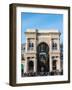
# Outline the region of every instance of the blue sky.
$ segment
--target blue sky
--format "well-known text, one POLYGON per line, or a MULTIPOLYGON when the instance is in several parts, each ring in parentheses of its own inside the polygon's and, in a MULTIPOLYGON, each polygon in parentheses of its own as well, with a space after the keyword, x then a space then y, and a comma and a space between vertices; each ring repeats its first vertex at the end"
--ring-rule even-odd
POLYGON ((43 14, 35 13, 28 13, 22 12, 21 15, 21 43, 25 43, 25 37, 24 33, 28 28, 39 29, 58 29, 59 32, 61 32, 61 43, 63 40, 63 14, 45 14, 41 13, 43 14))

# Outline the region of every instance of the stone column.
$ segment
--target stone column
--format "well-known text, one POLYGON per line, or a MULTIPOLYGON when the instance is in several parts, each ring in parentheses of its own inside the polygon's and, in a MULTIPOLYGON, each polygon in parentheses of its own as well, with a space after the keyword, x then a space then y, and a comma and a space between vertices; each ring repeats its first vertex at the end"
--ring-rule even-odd
POLYGON ((34 41, 34 51, 36 51, 36 38, 34 41))
POLYGON ((25 59, 24 71, 24 73, 27 73, 28 65, 27 66, 28 62, 27 57, 25 59))
POLYGON ((37 72, 37 59, 35 57, 34 64, 34 72, 37 72))
POLYGON ((49 60, 50 72, 52 71, 52 61, 51 54, 49 60))
POLYGON ((60 41, 58 37, 57 46, 57 47, 60 52, 60 41))
POLYGON ((50 40, 50 53, 52 50, 52 40, 50 40))
POLYGON ((61 65, 60 58, 59 56, 57 63, 57 70, 61 71, 61 65))
POLYGON ((52 40, 50 40, 50 49, 49 60, 50 72, 52 71, 52 57, 51 59, 52 54, 51 56, 52 50, 52 40))
POLYGON ((37 45, 37 41, 35 36, 34 43, 34 50, 36 53, 37 45))

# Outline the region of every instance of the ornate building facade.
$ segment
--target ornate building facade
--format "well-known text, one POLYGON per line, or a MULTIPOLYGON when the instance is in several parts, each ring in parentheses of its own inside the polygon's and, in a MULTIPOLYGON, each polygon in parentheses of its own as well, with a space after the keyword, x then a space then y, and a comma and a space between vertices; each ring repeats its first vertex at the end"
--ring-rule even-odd
POLYGON ((30 75, 28 74, 41 75, 48 75, 52 73, 50 72, 59 72, 60 74, 61 70, 61 65, 60 52, 61 54, 60 49, 60 37, 61 33, 56 30, 37 30, 29 29, 25 32, 26 38, 26 42, 22 47, 22 51, 21 49, 22 53, 22 58, 21 62, 22 72, 22 76, 23 74, 30 75))

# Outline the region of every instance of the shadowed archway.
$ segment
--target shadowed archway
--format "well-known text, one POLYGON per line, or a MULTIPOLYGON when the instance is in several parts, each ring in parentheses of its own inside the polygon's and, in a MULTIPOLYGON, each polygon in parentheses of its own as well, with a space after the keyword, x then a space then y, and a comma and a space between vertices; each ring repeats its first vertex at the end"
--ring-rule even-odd
POLYGON ((40 73, 44 73, 49 72, 49 46, 44 42, 43 42, 39 44, 37 48, 37 72, 40 73))

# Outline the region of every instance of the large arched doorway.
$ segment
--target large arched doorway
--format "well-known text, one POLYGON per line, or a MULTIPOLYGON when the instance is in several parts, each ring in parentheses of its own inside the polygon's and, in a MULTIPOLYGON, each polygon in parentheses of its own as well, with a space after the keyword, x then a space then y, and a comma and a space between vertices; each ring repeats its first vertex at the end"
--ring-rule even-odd
POLYGON ((47 44, 43 42, 39 44, 37 48, 37 72, 40 73, 44 73, 44 74, 48 72, 49 72, 49 48, 47 44))

